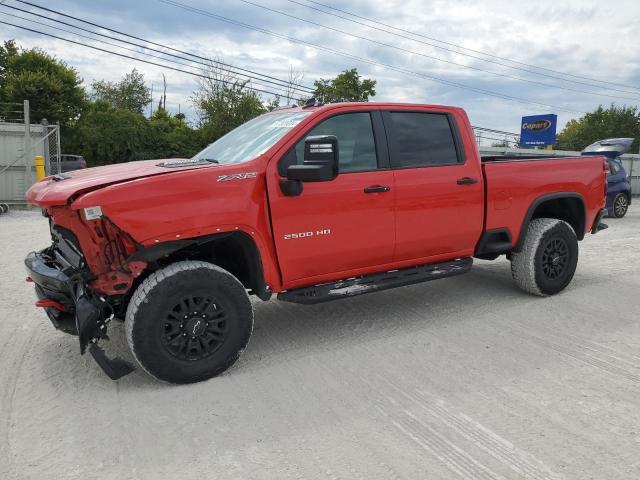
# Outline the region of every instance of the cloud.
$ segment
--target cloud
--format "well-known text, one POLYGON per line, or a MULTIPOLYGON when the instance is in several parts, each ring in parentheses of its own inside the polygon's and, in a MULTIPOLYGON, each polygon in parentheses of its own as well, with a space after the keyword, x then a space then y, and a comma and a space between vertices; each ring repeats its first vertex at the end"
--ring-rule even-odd
MULTIPOLYGON (((330 78, 346 68, 356 67, 363 76, 378 80, 376 100, 453 104, 466 108, 473 124, 516 132, 522 115, 557 112, 561 124, 576 115, 559 110, 591 111, 601 104, 638 104, 640 92, 623 86, 614 87, 627 93, 612 90, 610 85, 597 81, 604 80, 624 85, 640 85, 640 59, 636 40, 640 11, 634 1, 564 1, 539 0, 529 3, 498 0, 473 1, 469 0, 447 1, 399 0, 380 2, 357 0, 326 0, 322 2, 423 36, 417 36, 397 30, 393 35, 316 11, 286 0, 250 0, 255 3, 391 46, 386 46, 359 39, 234 0, 178 0, 188 5, 286 36, 295 37, 337 52, 331 53, 171 6, 157 0, 94 2, 59 0, 51 8, 163 44, 284 79, 291 65, 305 74, 305 83, 310 86, 318 78, 330 78), (488 96, 472 89, 485 90, 554 106, 546 107, 488 96), (521 62, 509 62, 452 46, 443 41, 521 62), (420 75, 439 78, 469 87, 465 89, 420 77, 420 75), (345 57, 341 53, 392 66, 400 71, 345 57), (563 71, 583 78, 562 76, 560 81, 554 71, 563 71), (542 84, 528 83, 505 76, 513 76, 542 84), (535 65, 549 70, 542 70, 522 64, 535 65), (418 76, 403 71, 417 72, 418 76)), ((196 84, 196 77, 50 39, 2 25, 0 40, 14 38, 25 47, 39 46, 77 68, 87 84, 96 79, 116 80, 135 66, 159 92, 163 71, 168 79, 168 107, 175 112, 180 109, 193 117, 189 97, 196 84)), ((7 5, 25 7, 14 0, 7 0, 7 5)), ((197 67, 174 66, 197 72, 197 67)), ((42 6, 52 6, 40 0, 32 0, 42 6)), ((112 46, 101 44, 102 48, 118 50, 112 46)), ((46 30, 41 26, 30 24, 31 28, 46 30)), ((0 14, 1 20, 16 21, 0 14)), ((269 87, 256 81, 253 86, 269 87)), ((11 11, 0 6, 0 12, 11 11)))

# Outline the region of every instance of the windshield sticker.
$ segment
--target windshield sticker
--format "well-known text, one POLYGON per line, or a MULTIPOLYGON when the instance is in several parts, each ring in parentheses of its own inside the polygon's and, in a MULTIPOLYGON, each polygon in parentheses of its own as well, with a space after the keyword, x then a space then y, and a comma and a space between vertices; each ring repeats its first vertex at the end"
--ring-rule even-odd
POLYGON ((292 128, 297 125, 300 121, 299 119, 283 119, 273 122, 270 126, 273 128, 292 128))
POLYGON ((255 178, 257 177, 257 172, 250 172, 246 173, 241 173, 221 175, 218 178, 218 182, 234 180, 239 180, 255 178))

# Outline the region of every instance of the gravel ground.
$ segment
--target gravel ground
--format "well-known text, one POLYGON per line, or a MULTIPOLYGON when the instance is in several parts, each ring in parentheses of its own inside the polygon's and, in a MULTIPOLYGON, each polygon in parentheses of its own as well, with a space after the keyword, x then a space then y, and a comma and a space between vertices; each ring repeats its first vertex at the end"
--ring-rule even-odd
MULTIPOLYGON (((308 307, 275 302, 256 303, 256 326, 250 346, 236 366, 219 378, 191 386, 172 386, 155 382, 140 371, 112 383, 87 356, 79 357, 77 339, 54 330, 42 312, 33 307, 34 294, 25 279, 22 260, 27 252, 48 244, 47 224, 37 212, 14 212, 0 217, 0 479, 62 479, 253 478, 470 479, 639 479, 640 471, 640 209, 634 209, 622 220, 608 219, 609 229, 582 242, 577 276, 567 290, 554 298, 534 298, 514 288, 507 260, 478 262, 469 275, 308 307)), ((116 325, 106 349, 128 357, 122 325, 116 325)))

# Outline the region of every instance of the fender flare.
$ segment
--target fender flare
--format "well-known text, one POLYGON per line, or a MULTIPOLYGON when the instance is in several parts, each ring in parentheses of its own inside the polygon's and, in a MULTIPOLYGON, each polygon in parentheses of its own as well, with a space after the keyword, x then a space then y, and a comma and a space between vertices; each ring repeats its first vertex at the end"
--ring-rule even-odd
POLYGON ((586 224, 586 208, 583 196, 577 192, 554 192, 556 193, 545 194, 537 198, 531 203, 523 220, 518 236, 518 241, 513 247, 513 251, 517 252, 521 251, 524 243, 525 237, 524 233, 527 229, 537 208, 542 204, 549 201, 561 199, 576 199, 580 202, 584 216, 581 220, 582 228, 575 232, 578 240, 582 240, 585 234, 584 227, 586 224))

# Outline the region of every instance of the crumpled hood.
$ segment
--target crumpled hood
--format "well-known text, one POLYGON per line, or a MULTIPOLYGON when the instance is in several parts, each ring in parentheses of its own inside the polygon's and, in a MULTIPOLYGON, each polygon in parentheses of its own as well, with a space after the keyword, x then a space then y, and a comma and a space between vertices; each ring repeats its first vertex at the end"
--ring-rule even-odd
POLYGON ((139 178, 172 173, 192 169, 216 167, 215 163, 193 161, 186 159, 161 159, 155 160, 135 161, 72 171, 46 178, 34 184, 25 194, 28 203, 39 206, 65 205, 72 196, 106 186, 139 178))

